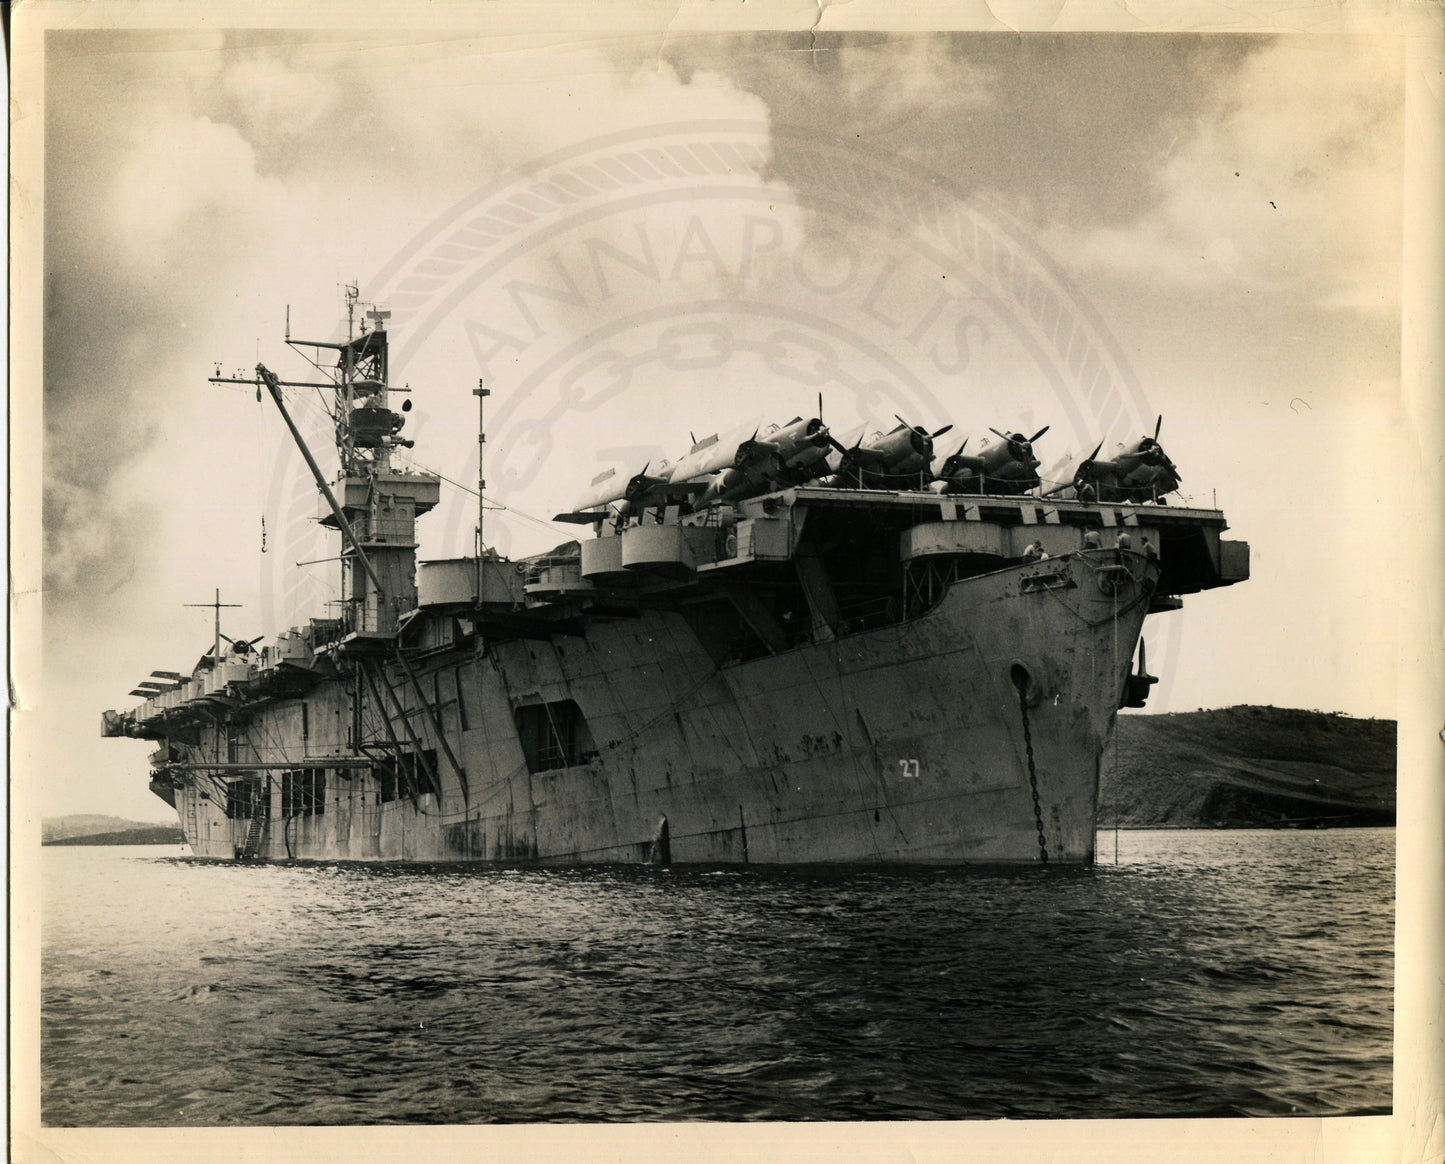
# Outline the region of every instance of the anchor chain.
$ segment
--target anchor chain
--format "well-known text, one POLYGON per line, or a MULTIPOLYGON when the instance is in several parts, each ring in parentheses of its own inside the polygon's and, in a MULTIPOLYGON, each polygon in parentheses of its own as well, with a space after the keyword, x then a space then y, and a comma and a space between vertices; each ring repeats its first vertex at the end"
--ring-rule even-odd
POLYGON ((1019 692, 1021 717, 1022 721, 1033 809, 1040 854, 1040 862, 1045 865, 1049 862, 1038 790, 1035 760, 1032 744, 1028 712, 1027 691, 1022 689, 1019 692))

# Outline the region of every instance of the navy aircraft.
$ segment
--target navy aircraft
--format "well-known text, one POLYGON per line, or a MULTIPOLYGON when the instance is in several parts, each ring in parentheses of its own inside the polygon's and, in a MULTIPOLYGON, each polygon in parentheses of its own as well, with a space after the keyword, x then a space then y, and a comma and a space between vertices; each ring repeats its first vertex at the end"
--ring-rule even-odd
POLYGON ((929 490, 936 493, 962 493, 1018 495, 1039 485, 1037 469, 1040 463, 1033 451, 1033 443, 1045 434, 1050 426, 1046 425, 1030 437, 1020 433, 1007 434, 993 428, 989 430, 997 440, 984 436, 971 454, 966 452, 970 438, 966 438, 957 451, 945 460, 929 490))
MULTIPOLYGON (((828 451, 835 443, 822 419, 797 417, 785 425, 770 425, 765 428, 755 428, 752 435, 736 444, 730 464, 706 461, 702 472, 713 472, 707 488, 698 501, 699 508, 717 501, 733 501, 809 481, 825 471, 828 451)), ((680 472, 686 460, 678 464, 680 472)))
POLYGON ((921 426, 912 425, 895 413, 898 425, 890 430, 875 429, 869 433, 867 423, 852 432, 855 438, 853 445, 835 444, 838 456, 832 472, 822 483, 842 487, 875 488, 897 488, 930 476, 936 438, 952 428, 951 423, 931 432, 921 426))
POLYGON ((631 517, 639 514, 647 508, 687 499, 702 492, 706 486, 701 483, 682 483, 674 485, 671 478, 674 466, 669 460, 650 462, 637 473, 624 478, 612 468, 594 478, 589 487, 574 505, 573 511, 556 515, 553 520, 583 524, 602 521, 610 516, 621 526, 631 517))
POLYGON ((694 443, 689 453, 675 462, 650 463, 638 473, 624 479, 614 469, 598 476, 569 513, 558 514, 553 520, 578 523, 598 522, 612 515, 620 525, 646 509, 683 501, 696 510, 717 501, 734 501, 810 480, 826 470, 826 457, 830 446, 836 445, 822 419, 797 417, 784 425, 744 424, 724 437, 714 434, 694 443))
POLYGON ((1127 445, 1120 444, 1110 459, 1098 459, 1104 441, 1076 468, 1071 488, 1078 499, 1117 502, 1155 501, 1162 504, 1164 495, 1179 489, 1181 474, 1158 441, 1163 415, 1158 418, 1153 436, 1146 435, 1127 445))

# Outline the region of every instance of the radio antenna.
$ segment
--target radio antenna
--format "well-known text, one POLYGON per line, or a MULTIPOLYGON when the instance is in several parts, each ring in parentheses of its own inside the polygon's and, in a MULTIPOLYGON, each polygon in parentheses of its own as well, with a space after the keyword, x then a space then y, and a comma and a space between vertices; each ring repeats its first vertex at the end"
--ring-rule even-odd
POLYGON ((476 540, 477 558, 477 603, 479 608, 483 601, 484 569, 483 565, 484 543, 485 484, 484 471, 484 452, 485 446, 484 415, 485 399, 491 392, 485 388, 483 379, 479 379, 477 388, 472 393, 478 398, 479 418, 478 459, 478 511, 476 540))

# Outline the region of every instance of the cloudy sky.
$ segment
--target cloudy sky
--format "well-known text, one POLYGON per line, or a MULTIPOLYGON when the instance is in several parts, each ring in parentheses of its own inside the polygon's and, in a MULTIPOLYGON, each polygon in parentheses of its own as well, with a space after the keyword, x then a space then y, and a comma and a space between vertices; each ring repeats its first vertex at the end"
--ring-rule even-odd
MULTIPOLYGON (((270 403, 205 378, 262 362, 299 379, 308 369, 281 344, 288 304, 293 335, 334 340, 344 328, 343 284, 392 309, 399 377, 414 389, 415 462, 466 484, 476 481, 476 378, 490 385, 488 541, 520 555, 573 536, 540 520, 568 506, 596 472, 685 451, 690 439, 758 416, 779 421, 812 409, 821 390, 835 427, 908 409, 932 427, 1053 427, 1038 448, 1046 464, 1163 423, 1162 438, 1195 501, 1218 504, 1253 551, 1253 579, 1150 622, 1151 665, 1163 678, 1152 712, 1253 702, 1389 717, 1397 713, 1399 500, 1430 457, 1400 395, 1405 54, 1398 38, 1351 36, 613 32, 602 36, 509 30, 445 35, 210 30, 53 31, 46 43, 43 93, 44 681, 34 696, 45 737, 43 811, 165 815, 145 788, 144 744, 94 739, 100 714, 153 669, 188 670, 210 641, 209 598, 220 587, 228 634, 251 638, 322 613, 336 594, 335 565, 294 566, 336 553, 313 524, 315 495, 270 403), (819 371, 775 358, 783 334, 823 352, 819 371), (1076 346, 1050 350, 1029 305, 1050 296, 1049 335, 1073 327, 1076 346), (524 206, 545 179, 548 199, 583 198, 570 217, 524 206), (970 242, 931 227, 918 206, 971 227, 970 242), (998 239, 1007 240, 1013 285, 997 275, 998 239)), ((468 552, 476 498, 453 488, 423 526, 422 558, 468 552)), ((324 446, 317 404, 297 393, 296 409, 324 446)))

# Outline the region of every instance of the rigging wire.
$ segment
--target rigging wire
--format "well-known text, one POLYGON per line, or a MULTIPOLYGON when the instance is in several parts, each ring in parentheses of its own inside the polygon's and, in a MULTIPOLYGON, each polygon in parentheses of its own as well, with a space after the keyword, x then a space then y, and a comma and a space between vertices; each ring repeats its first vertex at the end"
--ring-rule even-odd
MULTIPOLYGON (((479 491, 417 461, 413 458, 404 456, 398 451, 393 454, 404 463, 435 476, 463 493, 491 503, 493 509, 510 514, 550 532, 554 532, 553 524, 543 519, 479 493, 479 491)), ((609 746, 614 748, 636 740, 651 731, 656 725, 675 713, 693 693, 700 689, 716 675, 716 668, 706 672, 683 693, 674 697, 670 704, 619 740, 611 742, 609 746)), ((316 408, 333 424, 338 420, 336 414, 326 401, 323 388, 316 387, 314 401, 308 393, 293 397, 299 413, 316 419, 316 408)), ((478 794, 487 793, 493 796, 526 771, 528 766, 524 760, 521 764, 515 765, 508 771, 495 775, 492 781, 477 790, 478 794)), ((475 806, 457 813, 441 811, 444 802, 438 789, 437 812, 416 806, 418 815, 436 817, 444 820, 479 819, 475 806)), ((263 741, 266 751, 279 753, 284 761, 285 745, 279 738, 279 725, 265 721, 261 734, 270 738, 263 741)), ((1114 664, 1113 673, 1117 673, 1119 615, 1137 605, 1137 600, 1120 609, 1119 596, 1115 592, 1113 599, 1114 664)), ((406 688, 402 687, 398 699, 403 720, 424 706, 430 706, 422 690, 416 691, 421 704, 414 708, 409 706, 412 701, 406 688)), ((385 707, 370 708, 363 698, 362 705, 363 724, 368 718, 373 732, 378 725, 377 717, 381 716, 389 723, 391 718, 385 707)), ((837 717, 825 694, 819 677, 810 675, 818 694, 834 721, 836 727, 845 726, 837 723, 837 717)), ((441 710, 439 695, 434 685, 433 698, 439 719, 441 710)), ((363 795, 361 809, 365 818, 370 816, 363 795)), ((328 373, 303 353, 303 357, 321 372, 328 373)), ((206 782, 214 784, 218 777, 208 774, 206 782)), ((300 767, 308 766, 306 757, 297 762, 300 767)), ((1063 485, 1072 483, 1045 481, 1049 485, 1063 485)), ((1115 741, 1115 762, 1117 766, 1117 737, 1115 741)), ((441 732, 446 732, 445 724, 439 722, 441 732)), ((285 836, 288 852, 290 848, 289 836, 285 836)), ((462 698, 459 683, 458 688, 458 702, 462 698)), ((554 735, 562 735, 553 725, 554 735)), ((861 770, 854 774, 861 778, 861 770)), ((854 756, 855 768, 859 764, 854 756)), ((269 776, 265 786, 269 789, 269 776)), ((481 677, 476 675, 476 681, 480 682, 481 677)), ((309 766, 326 766, 313 764, 309 766)))
MULTIPOLYGON (((555 535, 556 531, 554 524, 510 505, 500 502, 489 494, 482 498, 492 510, 509 514, 529 522, 555 535)), ((396 454, 399 460, 411 467, 432 475, 472 497, 478 497, 478 492, 475 488, 454 480, 439 471, 424 464, 410 456, 396 454)))

